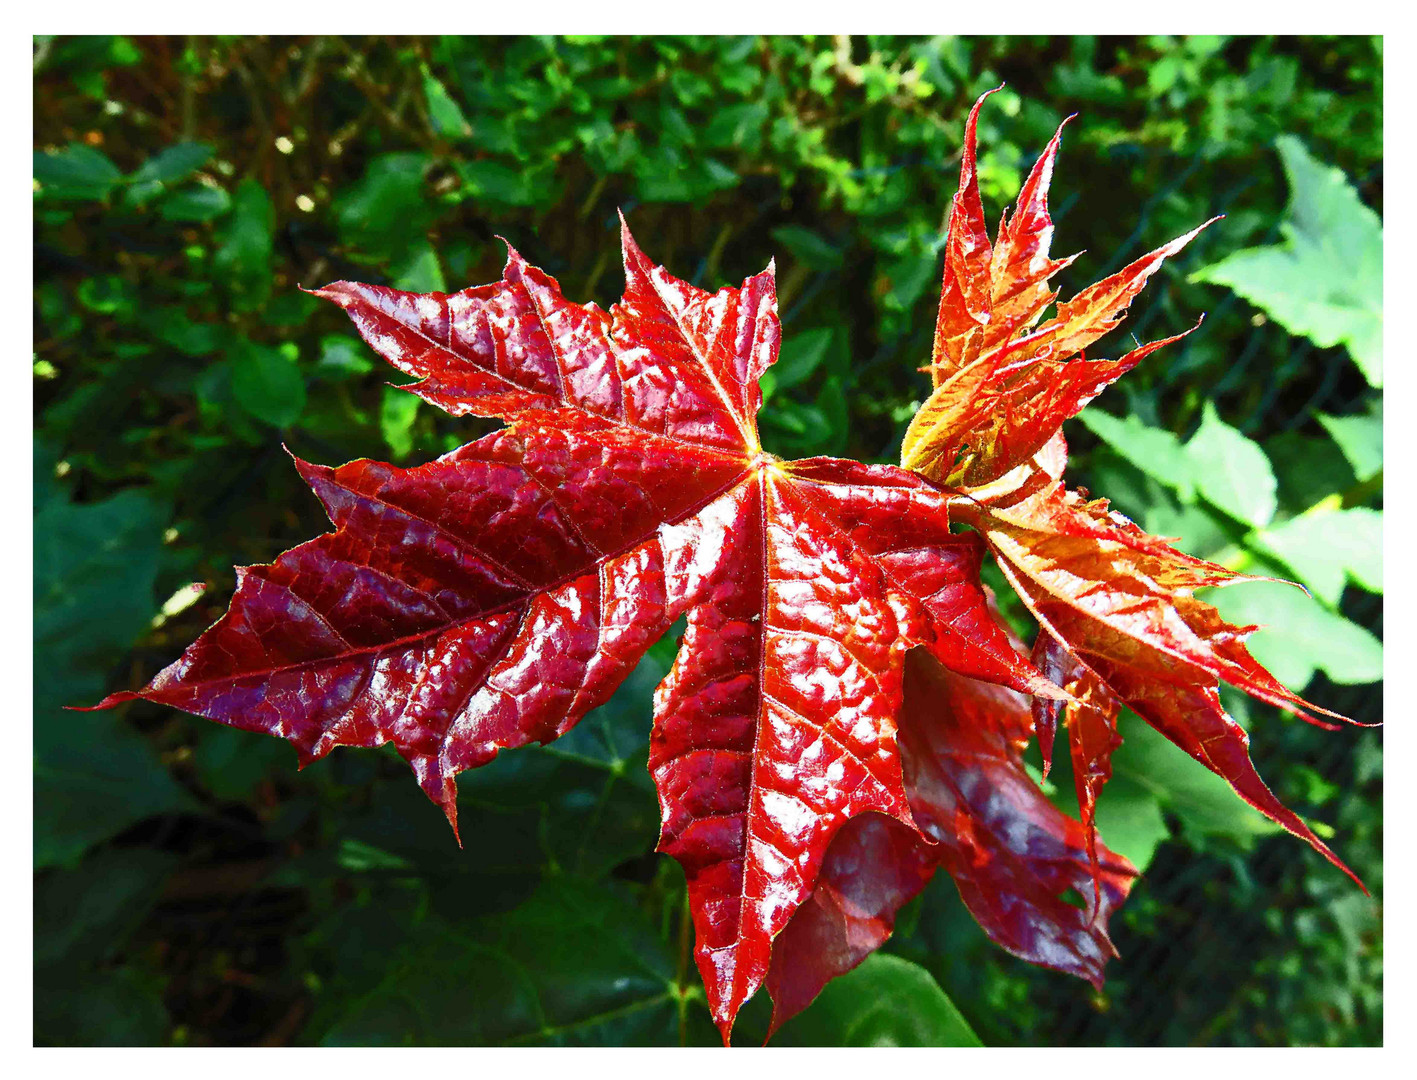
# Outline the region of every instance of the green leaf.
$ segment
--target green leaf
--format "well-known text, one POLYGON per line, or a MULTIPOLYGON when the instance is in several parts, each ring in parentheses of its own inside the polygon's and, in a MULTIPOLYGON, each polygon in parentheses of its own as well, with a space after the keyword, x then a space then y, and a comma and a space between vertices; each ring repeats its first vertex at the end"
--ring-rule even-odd
MULTIPOLYGON (((148 624, 158 607, 154 592, 162 532, 167 522, 168 509, 139 489, 129 489, 100 502, 76 504, 51 493, 34 518, 34 633, 38 660, 43 657, 45 677, 35 689, 42 692, 71 667, 105 668, 148 624)), ((36 457, 36 481, 42 479, 36 457)), ((62 695, 68 692, 61 686, 55 688, 62 695)), ((44 479, 53 488, 52 476, 44 479)))
POLYGON ((316 370, 324 378, 344 380, 366 374, 374 370, 374 362, 368 358, 368 350, 359 339, 346 335, 335 334, 321 338, 321 351, 316 370))
POLYGON ((457 167, 466 188, 466 193, 470 198, 486 200, 511 206, 534 206, 540 201, 530 175, 525 169, 513 168, 498 161, 484 160, 460 162, 457 167))
POLYGON ((163 192, 167 187, 186 178, 209 161, 213 153, 211 146, 185 141, 166 148, 150 158, 137 170, 128 177, 128 186, 124 194, 124 200, 131 205, 142 204, 163 192))
POLYGON ((896 956, 876 952, 847 974, 830 982, 807 1009, 787 1023, 773 1040, 774 1045, 793 1046, 916 1047, 977 1047, 983 1044, 952 1002, 925 968, 896 956))
MULTIPOLYGON (((1099 833, 1109 848, 1129 859, 1143 874, 1154 857, 1157 848, 1170 837, 1170 830, 1163 815, 1163 801, 1158 796, 1158 789, 1149 777, 1136 778, 1128 773, 1124 757, 1120 773, 1116 768, 1117 762, 1114 757, 1114 773, 1096 804, 1096 821, 1099 833)), ((1050 780, 1041 784, 1049 798, 1062 812, 1075 819, 1080 818, 1071 755, 1065 750, 1054 755, 1050 780)), ((1025 766, 1032 776, 1041 776, 1041 770, 1026 759, 1025 766)), ((1118 725, 1134 725, 1135 718, 1125 712, 1118 725)), ((1036 756, 1036 747, 1030 747, 1029 756, 1036 756)), ((1136 753, 1141 748, 1133 747, 1131 752, 1136 753)))
POLYGON ((168 813, 192 812, 200 808, 160 764, 148 742, 117 718, 108 714, 65 711, 63 705, 94 703, 103 695, 105 680, 101 675, 67 677, 63 693, 36 702, 34 780, 34 867, 74 866, 88 849, 147 818, 168 813))
POLYGON ((73 143, 63 149, 52 153, 35 152, 33 158, 33 176, 40 183, 43 196, 66 201, 105 200, 122 178, 122 174, 109 158, 101 152, 81 143, 73 143))
POLYGON ((35 463, 36 499, 34 525, 34 860, 37 868, 76 864, 88 848, 151 815, 194 808, 191 800, 160 764, 148 743, 112 713, 66 712, 64 705, 93 705, 105 692, 109 667, 146 630, 159 605, 154 593, 163 530, 169 519, 168 509, 141 490, 130 489, 98 503, 72 504, 53 478, 53 454, 37 443, 35 463))
POLYGON ((1149 426, 1133 415, 1119 419, 1099 410, 1084 410, 1078 417, 1086 427, 1138 469, 1175 491, 1182 502, 1190 502, 1194 498, 1198 470, 1180 440, 1170 431, 1149 426))
MULTIPOLYGON (((359 954, 358 963, 338 966, 348 977, 322 1000, 312 1025, 324 1045, 672 1045, 678 1041, 680 1008, 674 962, 657 931, 619 888, 562 877, 546 881, 527 901, 507 913, 455 926, 436 916, 413 917, 401 926, 382 907, 361 917, 345 916, 327 929, 331 946, 341 955, 359 954)), ((695 1002, 694 1007, 701 1031, 707 1012, 695 1002)))
POLYGON ((229 334, 226 328, 216 323, 193 321, 180 306, 160 306, 144 312, 142 319, 145 326, 159 339, 185 355, 193 357, 205 356, 217 351, 229 334))
POLYGON ((835 335, 835 329, 828 327, 808 330, 785 336, 781 348, 781 359, 768 370, 767 376, 771 377, 774 389, 785 389, 805 381, 818 369, 826 358, 835 335))
POLYGON ((1269 461, 1261 447, 1221 420, 1211 403, 1206 402, 1201 427, 1186 445, 1186 452, 1195 469, 1195 483, 1201 494, 1216 507, 1246 524, 1261 527, 1271 522, 1277 508, 1277 484, 1269 461))
POLYGON ((1335 494, 1350 491, 1357 482, 1352 467, 1327 435, 1307 435, 1292 429, 1273 434, 1263 442, 1263 448, 1275 471, 1281 508, 1288 510, 1291 516, 1304 512, 1324 500, 1334 498, 1335 494))
POLYGON ((35 935, 34 962, 37 969, 63 964, 79 967, 96 967, 113 955, 122 945, 158 897, 177 860, 169 853, 148 849, 118 850, 110 848, 93 854, 75 869, 54 871, 38 877, 35 884, 35 935))
POLYGON ((446 292, 447 286, 438 256, 431 243, 424 238, 413 242, 406 256, 395 264, 391 269, 395 287, 412 292, 446 292))
POLYGON ((158 205, 158 215, 165 220, 177 222, 203 222, 213 220, 226 214, 232 206, 232 198, 223 187, 202 183, 197 183, 172 192, 158 205))
POLYGON ((757 153, 761 146, 763 129, 769 117, 769 109, 766 103, 759 101, 751 101, 714 109, 704 129, 703 142, 708 146, 716 148, 734 147, 750 153, 757 153))
POLYGON ((82 306, 95 313, 103 315, 112 315, 125 319, 136 313, 138 304, 137 291, 133 285, 117 275, 103 275, 82 279, 76 291, 76 296, 82 306))
POLYGON ((289 768, 292 759, 287 746, 262 734, 245 731, 218 723, 196 722, 194 726, 195 744, 192 753, 191 762, 203 786, 218 800, 241 801, 250 798, 262 780, 277 770, 289 768))
MULTIPOLYGON (((1278 582, 1241 583, 1212 592, 1207 598, 1227 620, 1242 625, 1254 624, 1263 627, 1245 643, 1258 662, 1270 670, 1283 683, 1298 692, 1308 685, 1316 670, 1323 670, 1334 683, 1363 684, 1381 680, 1383 671, 1383 643, 1371 633, 1328 609, 1298 588, 1278 582)), ((1281 568, 1262 565, 1250 568, 1252 573, 1282 576, 1281 568)))
POLYGON ((294 329, 305 326, 316 312, 321 309, 320 301, 310 294, 294 289, 289 289, 272 298, 261 312, 261 321, 268 326, 294 329))
POLYGON ((424 233, 434 214, 432 205, 424 196, 424 176, 431 161, 427 155, 416 153, 393 153, 374 158, 361 179, 346 188, 333 204, 334 215, 342 240, 365 254, 389 258, 402 255, 415 240, 426 240, 424 233))
POLYGON ((1383 515, 1381 511, 1366 508, 1340 509, 1326 508, 1307 513, 1253 535, 1251 545, 1288 565, 1315 596, 1333 607, 1337 606, 1347 579, 1371 592, 1382 593, 1382 539, 1383 515))
POLYGON ((449 95, 443 83, 431 74, 426 65, 422 67, 423 87, 431 125, 436 134, 455 141, 469 137, 473 132, 458 103, 449 95))
POLYGON ((1162 837, 1154 835, 1159 813, 1143 804, 1148 793, 1158 807, 1171 812, 1181 824, 1182 831, 1194 842, 1212 836, 1226 837, 1247 848, 1255 838, 1278 831, 1279 827, 1241 800, 1226 781, 1210 771, 1134 715, 1125 711, 1118 722, 1123 741, 1112 757, 1114 779, 1104 789, 1098 801, 1098 829, 1105 842, 1130 857, 1129 846, 1139 850, 1149 844, 1146 860, 1162 837), (1129 813, 1141 814, 1143 822, 1124 820, 1129 813))
POLYGON ((773 410, 763 414, 763 429, 773 446, 790 456, 809 456, 814 453, 820 453, 833 434, 830 420, 819 406, 780 398, 775 401, 773 410))
POLYGON ((286 428, 294 424, 304 409, 306 398, 304 381, 297 363, 286 357, 280 349, 243 341, 233 347, 231 389, 238 404, 254 417, 278 428, 286 428))
POLYGON ((238 310, 249 311, 261 307, 271 290, 275 216, 271 199, 260 183, 253 179, 246 179, 238 186, 235 193, 233 212, 222 232, 221 244, 214 258, 214 266, 225 276, 238 310))
POLYGON ((819 270, 832 270, 840 268, 844 262, 844 255, 840 247, 813 230, 797 225, 785 225, 771 230, 771 237, 784 247, 798 260, 807 266, 819 270))
POLYGON ((468 773, 460 802, 500 808, 535 807, 540 817, 538 828, 541 851, 535 854, 567 870, 587 875, 608 872, 618 864, 652 851, 659 828, 659 806, 647 767, 648 734, 652 727, 651 704, 654 690, 667 673, 674 656, 677 631, 652 647, 606 704, 595 710, 553 744, 503 754, 483 769, 468 773))
POLYGON ((1368 415, 1332 416, 1318 413, 1319 421, 1338 445, 1351 466, 1358 481, 1364 482, 1383 470, 1383 401, 1380 397, 1370 403, 1368 415))
MULTIPOLYGON (((1159 845, 1170 836, 1155 788, 1143 785, 1131 776, 1114 772, 1113 778, 1106 787, 1096 806, 1096 822, 1099 833, 1111 849, 1127 858, 1142 872, 1149 866, 1159 845)), ((1235 800, 1236 796, 1227 790, 1228 798, 1235 800)))
POLYGON ((1282 230, 1284 243, 1239 251, 1191 276, 1193 280, 1227 285, 1265 311, 1292 332, 1306 336, 1322 347, 1345 345, 1370 384, 1382 386, 1383 278, 1383 224, 1375 212, 1363 204, 1340 170, 1316 161, 1295 136, 1283 135, 1276 140, 1292 192, 1282 230))
POLYGON ((72 970, 46 974, 42 983, 37 976, 34 1012, 35 1044, 61 1046, 130 1046, 149 1047, 162 1044, 171 1024, 162 999, 162 979, 136 965, 100 972, 72 970))
POLYGON ((380 414, 380 427, 382 435, 396 457, 403 458, 411 452, 413 447, 413 425, 416 419, 421 399, 414 394, 393 386, 384 386, 380 414))
POLYGON ((932 248, 925 251, 904 255, 888 264, 885 274, 889 289, 884 299, 884 305, 889 309, 908 312, 932 284, 938 272, 938 253, 932 248))

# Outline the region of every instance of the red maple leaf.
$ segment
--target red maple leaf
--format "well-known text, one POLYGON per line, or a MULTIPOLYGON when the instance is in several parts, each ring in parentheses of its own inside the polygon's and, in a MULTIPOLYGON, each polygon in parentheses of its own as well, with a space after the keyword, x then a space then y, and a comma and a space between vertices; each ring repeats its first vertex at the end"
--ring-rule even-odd
POLYGON ((305 765, 338 746, 394 745, 456 829, 456 775, 511 747, 556 739, 606 698, 681 614, 688 622, 676 663, 656 694, 649 760, 663 813, 659 847, 684 865, 709 1006, 727 1042, 739 1007, 767 980, 779 1024, 886 939, 897 908, 943 866, 990 937, 1019 956, 1099 982, 1109 953, 1106 921, 1136 872, 1095 840, 1091 803, 1105 779, 1119 700, 1229 778, 1246 798, 1326 851, 1241 765, 1243 733, 1218 710, 1215 675, 1280 704, 1303 705, 1254 663, 1232 629, 1187 591, 1219 570, 1177 553, 1061 489, 1061 422, 1156 345, 1114 361, 1062 361, 1106 332, 1175 242, 1059 307, 1057 318, 1031 330, 1053 298, 1046 195, 1056 138, 991 249, 973 176, 975 105, 951 224, 931 396, 907 436, 903 469, 822 458, 785 463, 760 447, 758 379, 778 357, 774 269, 709 295, 652 265, 623 228, 626 294, 609 312, 565 300, 557 283, 510 249, 502 281, 452 294, 417 294, 343 281, 315 292, 343 307, 371 346, 418 381, 407 389, 450 413, 505 418, 505 428, 416 469, 363 460, 332 468, 296 461, 336 528, 265 565, 242 568, 230 610, 142 691, 110 695, 99 708, 139 697, 291 741, 305 765), (1038 715, 1047 729, 1056 708, 1069 704, 1085 824, 1063 817, 1028 778, 1020 758, 1038 715), (993 551, 1049 634, 1038 671, 996 616, 978 571, 985 549, 993 551), (1172 647, 1163 611, 1194 620, 1188 653, 1172 647), (1154 594, 1138 595, 1134 579, 1162 568, 1154 594), (1102 554, 1135 558, 1136 573, 1104 567, 1102 554), (1061 899, 1072 888, 1089 900, 1081 909, 1061 899), (1223 765, 1204 754, 1225 738, 1223 765))
POLYGON ((685 866, 697 932, 696 952, 714 1015, 727 1037, 738 1007, 764 981, 772 941, 810 892, 830 838, 845 821, 871 810, 913 827, 896 737, 905 653, 919 645, 952 671, 1029 692, 1058 693, 1017 654, 988 610, 978 575, 981 544, 951 533, 945 491, 907 470, 823 458, 786 463, 762 451, 757 435, 758 379, 778 354, 773 270, 709 295, 652 266, 624 230, 626 297, 611 312, 567 302, 555 281, 511 251, 502 282, 452 295, 417 295, 341 281, 316 293, 343 306, 372 346, 419 381, 411 391, 452 413, 506 417, 507 428, 416 469, 360 460, 334 469, 296 461, 337 528, 266 565, 242 569, 230 611, 142 692, 109 697, 106 706, 138 695, 237 726, 287 737, 307 763, 339 745, 393 744, 456 826, 455 773, 487 762, 502 749, 556 738, 606 699, 652 643, 683 613, 688 625, 677 662, 656 695, 650 762, 664 814, 660 846, 685 866))

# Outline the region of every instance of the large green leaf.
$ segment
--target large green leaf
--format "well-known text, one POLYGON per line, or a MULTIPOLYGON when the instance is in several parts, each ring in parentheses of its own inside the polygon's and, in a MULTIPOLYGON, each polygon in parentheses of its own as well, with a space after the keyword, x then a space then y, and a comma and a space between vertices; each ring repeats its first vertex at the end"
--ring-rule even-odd
MULTIPOLYGON (((1257 837, 1279 831, 1279 827, 1242 801, 1226 782, 1130 713, 1124 713, 1118 725, 1123 742, 1112 757, 1114 779, 1104 790, 1098 802, 1098 830, 1108 845, 1138 843, 1142 834, 1138 822, 1117 820, 1123 815, 1140 815, 1145 819, 1152 818, 1155 812, 1144 807, 1142 792, 1149 792, 1158 808, 1171 812, 1180 823, 1183 834, 1195 841, 1214 836, 1226 837, 1245 847, 1257 837)), ((1154 826, 1146 825, 1146 832, 1154 835, 1154 826)), ((1150 841, 1153 848, 1161 836, 1150 841)), ((1130 856, 1123 846, 1117 849, 1130 856)))
MULTIPOLYGON (((1149 786, 1127 772, 1115 772, 1096 807, 1096 824, 1100 834, 1111 849, 1129 859, 1143 873, 1150 864, 1159 845, 1170 836, 1162 811, 1163 802, 1155 786, 1149 786)), ((1233 793, 1228 793, 1233 801, 1233 793)))
POLYGON ((161 765, 148 742, 120 720, 108 714, 64 712, 62 705, 97 701, 105 688, 103 679, 81 678, 68 679, 66 701, 36 699, 34 753, 34 867, 74 866, 87 850, 142 820, 161 814, 197 810, 197 805, 161 765))
MULTIPOLYGON (((1371 632, 1328 609, 1296 587, 1279 582, 1253 582, 1211 591, 1207 598, 1228 621, 1241 625, 1262 626, 1246 643, 1256 660, 1292 689, 1302 692, 1317 670, 1323 670, 1334 683, 1363 684, 1381 680, 1383 672, 1383 644, 1371 632)), ((1262 564, 1250 569, 1252 573, 1282 576, 1281 568, 1262 564)))
POLYGON ((200 222, 209 221, 222 216, 228 212, 232 205, 232 198, 223 187, 201 183, 194 183, 172 192, 159 203, 158 214, 166 220, 181 222, 200 222))
POLYGON ((585 875, 607 872, 619 864, 653 850, 659 830, 659 808, 646 763, 653 691, 667 673, 674 654, 673 633, 650 649, 607 703, 592 712, 564 736, 549 745, 503 753, 493 763, 461 777, 462 804, 470 803, 487 808, 532 808, 538 815, 539 856, 556 866, 585 875))
POLYGON ((140 966, 133 965, 98 971, 64 968, 37 974, 34 1013, 35 1046, 149 1046, 162 1044, 171 1024, 162 1000, 162 978, 140 966))
POLYGON ((159 606, 154 591, 163 530, 170 516, 165 506, 135 488, 94 504, 73 504, 53 479, 54 455, 39 445, 35 462, 36 490, 34 608, 34 857, 36 866, 74 865, 89 847, 150 815, 193 808, 192 801, 159 763, 148 743, 113 714, 64 711, 63 706, 93 704, 106 689, 108 667, 146 628, 159 606))
POLYGON ((771 237, 804 265, 816 270, 831 270, 841 268, 844 258, 841 248, 817 232, 800 225, 785 225, 772 230, 771 237))
POLYGON ((1204 408, 1202 424, 1186 445, 1186 453, 1195 470, 1195 483, 1203 498, 1245 524, 1264 527, 1272 519, 1277 508, 1277 485, 1269 460, 1259 446, 1220 419, 1213 405, 1207 402, 1204 408))
POLYGON ((1381 511, 1365 508, 1341 509, 1326 507, 1302 515, 1254 534, 1250 543, 1292 569, 1313 594, 1331 606, 1338 605, 1345 583, 1349 580, 1371 592, 1382 593, 1382 554, 1383 515, 1381 511))
POLYGON ((781 358, 764 376, 763 385, 765 399, 777 390, 785 389, 805 381, 824 363, 837 331, 831 327, 820 327, 785 336, 782 343, 781 358))
POLYGON ((975 1047, 983 1045, 962 1015, 928 971, 918 965, 896 956, 876 952, 846 975, 832 981, 803 1013, 787 1023, 773 1041, 776 1046, 854 1046, 975 1047))
POLYGON ((414 292, 447 291, 447 283, 437 253, 429 241, 420 238, 412 241, 403 255, 391 267, 395 287, 414 292))
MULTIPOLYGON (((383 906, 347 914, 322 932, 344 978, 324 992, 310 1030, 325 1045, 671 1045, 680 1041, 680 1001, 675 962, 652 925, 619 888, 567 878, 552 878, 512 912, 455 925, 435 915, 392 916, 383 906)), ((701 1038, 707 1021, 706 1009, 694 1001, 694 1034, 701 1038)))
POLYGON ((174 855, 149 849, 120 850, 111 848, 93 854, 74 869, 54 870, 36 878, 34 961, 37 970, 59 967, 96 968, 116 953, 152 906, 176 863, 174 855))
POLYGON ((1086 427, 1140 470, 1175 491, 1182 501, 1188 502, 1194 497, 1198 470, 1180 440, 1169 430, 1149 426, 1134 415, 1119 419, 1097 409, 1086 409, 1078 417, 1086 427))
POLYGON ((433 205, 423 194, 424 177, 430 163, 428 155, 414 153, 383 154, 371 161, 362 179, 344 189, 334 202, 334 212, 342 240, 366 255, 388 258, 404 257, 413 242, 426 239, 423 233, 433 216, 433 205))
POLYGON ((304 409, 306 398, 304 381, 298 364, 278 349, 244 340, 233 343, 231 390, 237 402, 253 416, 278 428, 285 428, 295 423, 304 409))
POLYGON ((1375 212, 1363 204, 1341 171, 1313 159, 1296 136, 1284 135, 1275 140, 1291 187, 1290 203, 1280 228, 1285 240, 1277 245, 1241 250, 1191 276, 1193 280, 1227 285, 1265 311, 1292 332, 1308 337, 1322 347, 1346 346, 1371 386, 1382 386, 1383 278, 1383 224, 1375 212))
POLYGON ((128 185, 124 194, 125 201, 131 204, 141 204, 160 194, 170 186, 186 178, 209 161, 213 153, 212 147, 200 143, 182 142, 163 149, 151 157, 137 170, 127 178, 128 185))
POLYGON ((1273 466, 1278 484, 1280 506, 1292 516, 1305 512, 1317 505, 1353 489, 1357 481, 1352 467, 1328 436, 1307 434, 1291 429, 1266 438, 1263 447, 1273 466))
POLYGON ((422 81, 431 126, 437 134, 454 141, 464 139, 472 134, 472 130, 460 106, 449 94, 444 84, 431 73, 426 65, 421 65, 422 81))

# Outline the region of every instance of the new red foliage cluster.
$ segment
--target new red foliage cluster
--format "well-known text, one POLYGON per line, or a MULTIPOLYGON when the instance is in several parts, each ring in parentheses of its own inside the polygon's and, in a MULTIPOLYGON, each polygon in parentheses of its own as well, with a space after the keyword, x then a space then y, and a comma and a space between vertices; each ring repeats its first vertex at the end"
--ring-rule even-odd
POLYGON ((1147 278, 1191 233, 1056 306, 1047 280, 1070 261, 1051 259, 1047 192, 1059 138, 1051 142, 991 245, 973 167, 979 100, 969 116, 959 190, 950 219, 930 397, 909 429, 900 468, 824 458, 785 462, 762 450, 756 424, 760 378, 777 357, 780 336, 773 269, 710 295, 651 264, 624 227, 625 295, 610 311, 566 300, 557 283, 510 249, 502 281, 445 296, 340 281, 315 293, 342 306, 371 347, 418 381, 408 389, 448 413, 504 418, 504 428, 416 469, 363 460, 332 468, 296 461, 336 528, 265 565, 241 568, 231 609, 143 691, 111 695, 100 708, 140 697, 292 742, 303 766, 338 746, 394 745, 457 829, 456 774, 513 747, 555 739, 608 697, 650 646, 682 615, 688 624, 673 668, 655 694, 649 761, 663 813, 659 849, 680 861, 687 876, 698 966, 725 1042, 741 1004, 766 982, 778 1026, 887 939, 898 909, 943 868, 989 937, 1018 956, 1098 983, 1113 949, 1105 925, 1137 872, 1098 840, 1092 820, 1125 704, 1277 822, 1335 858, 1254 774, 1244 732, 1219 706, 1217 679, 1292 710, 1309 708, 1252 660, 1244 636, 1191 591, 1239 577, 1174 549, 1064 485, 1061 423, 1163 341, 1110 360, 1073 358, 1113 327, 1147 278), (1036 733, 1047 756, 1064 710, 1083 821, 1058 812, 1024 771, 1021 751, 1036 733), (999 620, 979 572, 990 552, 1041 626, 1031 654, 999 620))

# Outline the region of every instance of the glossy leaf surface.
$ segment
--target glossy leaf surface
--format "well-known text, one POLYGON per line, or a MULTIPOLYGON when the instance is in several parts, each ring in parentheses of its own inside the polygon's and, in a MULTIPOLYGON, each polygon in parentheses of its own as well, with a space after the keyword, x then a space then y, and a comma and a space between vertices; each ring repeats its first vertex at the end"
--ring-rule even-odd
POLYGON ((779 333, 771 271, 710 296, 653 267, 625 232, 626 298, 610 312, 565 301, 556 283, 511 252, 502 282, 452 295, 419 295, 343 282, 319 291, 345 308, 368 342, 419 381, 409 389, 440 409, 508 418, 509 427, 416 469, 360 460, 335 468, 296 462, 336 528, 267 565, 241 569, 231 610, 140 695, 244 728, 282 735, 310 762, 339 745, 393 744, 456 828, 456 775, 511 747, 555 739, 608 697, 648 648, 682 614, 688 626, 677 661, 657 693, 649 760, 663 810, 660 847, 685 866, 709 1004, 726 1037, 738 1008, 764 981, 773 940, 810 892, 829 841, 844 822, 870 810, 910 824, 896 737, 905 652, 920 645, 953 670, 1029 692, 1058 693, 1017 654, 985 605, 978 539, 951 534, 946 493, 907 470, 822 459, 785 464, 762 452, 756 431, 757 379, 776 358, 779 333))
POLYGON ((903 466, 969 486, 988 484, 1029 459, 1059 427, 1107 386, 1174 337, 1139 346, 1116 360, 1090 360, 1080 354, 1118 325, 1130 304, 1164 260, 1180 251, 1204 225, 1134 261, 1115 274, 1058 303, 1054 317, 1038 323, 1058 295, 1047 283, 1072 260, 1050 257, 1053 226, 1046 202, 1062 132, 1060 128, 1027 178, 1013 215, 1001 220, 996 244, 989 243, 976 170, 977 116, 988 94, 977 101, 967 120, 959 187, 952 205, 945 248, 945 269, 931 369, 935 388, 908 427, 902 450, 903 466))
POLYGON ((855 819, 834 839, 813 894, 777 940, 768 983, 774 1002, 774 1027, 783 1024, 833 978, 853 968, 889 936, 897 911, 941 869, 952 877, 966 906, 993 941, 1021 958, 1101 984, 1104 964, 1115 952, 1106 931, 1108 916, 1126 896, 1136 872, 1129 862, 1098 844, 1090 856, 1090 831, 1055 808, 1024 770, 1021 753, 1033 731, 1028 698, 1000 686, 958 676, 918 652, 907 661, 905 703, 901 720, 902 756, 910 804, 924 836, 875 814, 855 819), (1067 901, 1070 891, 1086 900, 1081 908, 1067 901))
MULTIPOLYGON (((1250 763, 1247 734, 1220 705, 1219 681, 1327 727, 1308 714, 1325 711, 1303 700, 1257 661, 1243 642, 1258 627, 1228 623, 1195 590, 1256 580, 1183 553, 1062 482, 1067 456, 1060 426, 1089 399, 1163 342, 1140 347, 1116 363, 1067 359, 1115 327, 1148 277, 1200 230, 1189 232, 1058 306, 1055 317, 1028 331, 1046 306, 1038 289, 1059 266, 1046 258, 1051 229, 1041 208, 1058 143, 1049 144, 1023 191, 1014 220, 1029 217, 1035 256, 1026 263, 1010 256, 1010 222, 1001 223, 998 243, 989 248, 974 170, 974 130, 980 99, 968 123, 960 186, 951 220, 933 374, 937 389, 921 408, 904 439, 902 463, 958 486, 953 514, 982 533, 999 565, 1041 628, 1033 658, 1044 674, 1070 691, 1069 734, 1080 810, 1095 843, 1095 807, 1119 741, 1115 719, 1123 703, 1230 785, 1247 802, 1349 872, 1312 830, 1270 792, 1250 763), (1001 274, 1022 293, 1041 297, 1024 320, 995 319, 996 285, 983 285, 1001 274)), ((1255 526, 1268 525, 1276 506, 1274 477, 1262 450, 1221 420, 1210 404, 1178 470, 1160 469, 1164 483, 1200 492, 1229 515, 1255 526)), ((1061 703, 1037 701, 1033 710, 1046 764, 1061 703)), ((1103 437, 1133 443, 1141 436, 1134 427, 1116 421, 1101 425, 1103 437)))

